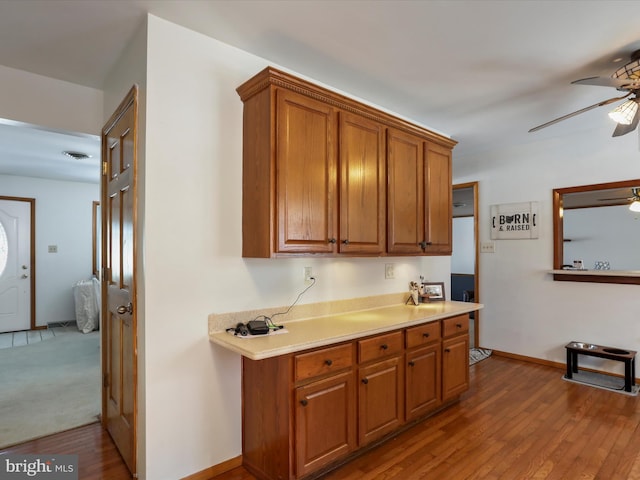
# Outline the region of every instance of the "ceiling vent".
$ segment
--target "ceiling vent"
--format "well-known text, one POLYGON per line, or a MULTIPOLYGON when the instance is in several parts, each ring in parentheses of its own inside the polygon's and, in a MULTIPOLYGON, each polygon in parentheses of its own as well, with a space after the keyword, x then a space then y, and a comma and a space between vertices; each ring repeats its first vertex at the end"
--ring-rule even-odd
POLYGON ((64 151, 63 154, 69 157, 73 158, 77 160, 83 160, 91 157, 92 156, 81 152, 73 151, 64 151))

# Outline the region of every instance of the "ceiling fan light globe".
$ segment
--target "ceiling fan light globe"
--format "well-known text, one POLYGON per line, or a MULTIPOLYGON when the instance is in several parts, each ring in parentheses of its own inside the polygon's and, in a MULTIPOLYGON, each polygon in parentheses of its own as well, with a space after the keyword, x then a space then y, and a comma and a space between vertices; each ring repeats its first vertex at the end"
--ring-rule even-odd
POLYGON ((638 104, 635 99, 629 99, 617 107, 608 114, 610 118, 620 124, 627 125, 631 124, 638 110, 638 104))
POLYGON ((640 213, 640 200, 635 200, 630 204, 629 209, 630 211, 640 213))

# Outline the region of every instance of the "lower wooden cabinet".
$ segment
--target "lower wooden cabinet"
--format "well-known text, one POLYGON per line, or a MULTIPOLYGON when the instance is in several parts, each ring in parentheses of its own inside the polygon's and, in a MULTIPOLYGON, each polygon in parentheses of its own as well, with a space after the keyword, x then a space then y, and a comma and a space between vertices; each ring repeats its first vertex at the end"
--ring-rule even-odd
POLYGON ((301 477, 351 452, 356 446, 356 431, 355 392, 353 382, 353 374, 350 370, 343 373, 297 388, 295 392, 295 422, 296 468, 297 476, 301 477))
POLYGON ((442 324, 442 397, 444 401, 454 398, 469 388, 469 315, 464 315, 443 319, 442 324))
POLYGON ((254 361, 243 357, 243 465, 260 480, 294 480, 314 475, 372 443, 398 431, 404 424, 424 418, 454 399, 469 387, 468 346, 468 314, 430 322, 408 328, 326 347, 254 361))
POLYGON ((402 358, 397 356, 392 358, 363 367, 359 368, 358 406, 358 412, 359 432, 358 439, 361 446, 379 438, 395 430, 404 423, 404 379, 402 358))
POLYGON ((409 421, 421 417, 441 406, 441 344, 438 342, 432 345, 407 352, 406 357, 406 420, 409 421))

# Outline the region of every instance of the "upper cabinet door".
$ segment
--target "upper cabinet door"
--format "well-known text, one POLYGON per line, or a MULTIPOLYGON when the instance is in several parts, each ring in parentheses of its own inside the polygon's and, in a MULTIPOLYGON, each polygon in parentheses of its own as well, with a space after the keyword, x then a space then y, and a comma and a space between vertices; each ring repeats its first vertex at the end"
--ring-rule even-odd
POLYGON ((389 128, 387 139, 387 165, 388 187, 387 194, 388 212, 387 252, 394 254, 421 254, 426 241, 425 236, 424 153, 423 140, 418 137, 395 130, 389 128))
POLYGON ((277 90, 276 131, 277 253, 335 253, 337 232, 336 211, 336 149, 335 134, 336 114, 333 108, 328 105, 290 91, 277 90))
POLYGON ((357 254, 383 254, 385 250, 386 215, 385 192, 386 180, 384 127, 379 123, 345 112, 341 112, 339 126, 340 215, 339 220, 340 230, 338 252, 357 254))
POLYGON ((452 197, 451 150, 427 142, 425 146, 426 202, 426 213, 427 231, 425 252, 429 254, 452 254, 452 197))

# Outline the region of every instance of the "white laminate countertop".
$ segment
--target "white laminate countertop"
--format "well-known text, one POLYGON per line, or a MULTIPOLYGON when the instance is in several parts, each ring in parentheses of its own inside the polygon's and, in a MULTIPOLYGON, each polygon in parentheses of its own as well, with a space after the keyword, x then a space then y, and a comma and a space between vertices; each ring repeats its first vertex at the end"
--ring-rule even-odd
POLYGON ((482 304, 466 302, 445 301, 421 304, 417 306, 409 305, 396 305, 293 321, 283 324, 288 333, 278 333, 261 336, 247 337, 236 336, 224 331, 209 333, 210 341, 253 360, 258 360, 355 339, 471 312, 483 308, 482 304))

